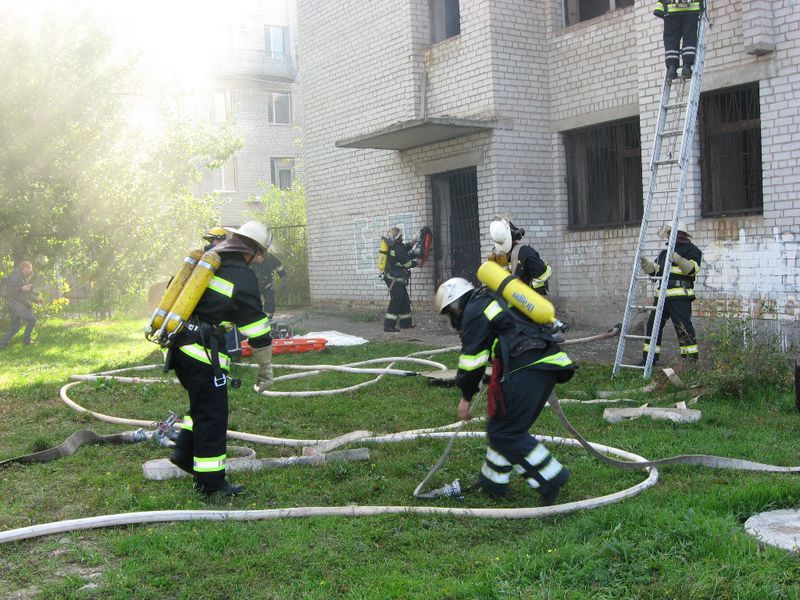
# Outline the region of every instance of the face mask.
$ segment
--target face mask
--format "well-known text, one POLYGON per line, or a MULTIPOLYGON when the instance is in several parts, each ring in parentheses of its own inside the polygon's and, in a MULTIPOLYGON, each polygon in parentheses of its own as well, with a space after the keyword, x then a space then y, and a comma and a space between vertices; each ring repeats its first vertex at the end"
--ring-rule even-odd
POLYGON ((448 312, 448 316, 452 327, 461 335, 461 326, 462 322, 463 312, 459 312, 457 315, 452 312, 448 312))

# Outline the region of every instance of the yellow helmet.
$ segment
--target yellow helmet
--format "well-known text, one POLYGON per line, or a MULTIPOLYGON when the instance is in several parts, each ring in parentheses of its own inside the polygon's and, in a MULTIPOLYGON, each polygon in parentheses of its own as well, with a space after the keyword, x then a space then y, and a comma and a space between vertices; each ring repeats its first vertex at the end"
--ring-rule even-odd
POLYGON ((221 227, 214 227, 207 231, 207 233, 202 238, 208 241, 221 240, 225 240, 227 236, 226 230, 221 227))

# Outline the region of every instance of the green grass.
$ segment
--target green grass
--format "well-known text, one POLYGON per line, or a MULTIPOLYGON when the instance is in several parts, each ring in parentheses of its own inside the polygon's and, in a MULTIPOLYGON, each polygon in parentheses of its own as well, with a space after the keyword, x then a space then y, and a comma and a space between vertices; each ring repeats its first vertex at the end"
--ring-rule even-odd
MULTIPOLYGON (((0 546, 0 597, 81 598, 419 598, 800 598, 800 564, 795 556, 758 544, 743 532, 742 523, 755 512, 800 506, 800 479, 796 476, 737 472, 680 466, 662 468, 659 484, 634 498, 595 510, 539 520, 502 521, 422 515, 304 519, 242 523, 181 523, 77 532, 0 546)), ((232 499, 206 499, 193 492, 188 480, 144 481, 140 465, 151 458, 167 457, 168 450, 150 445, 86 445, 71 457, 45 464, 0 469, 0 530, 72 518, 142 510, 227 508, 236 510, 304 506, 416 504, 410 494, 442 452, 447 440, 371 445, 369 462, 296 467, 230 476, 247 487, 245 495, 232 499)), ((58 444, 75 430, 87 427, 104 434, 128 429, 81 416, 59 401, 58 393, 70 375, 157 362, 155 347, 142 339, 143 321, 48 321, 38 330, 38 344, 29 348, 17 342, 0 354, 0 460, 58 444)), ((790 394, 763 387, 752 389, 745 399, 705 396, 701 399, 702 421, 687 426, 641 419, 612 426, 601 419, 604 405, 564 405, 569 418, 589 440, 629 450, 651 459, 685 453, 715 454, 784 465, 800 464, 797 449, 798 415, 790 394)), ((432 387, 419 378, 385 377, 380 383, 352 394, 312 398, 265 398, 251 392, 254 370, 238 366, 243 388, 231 391, 230 429, 283 437, 327 438, 360 428, 385 433, 454 422, 458 395, 454 389, 432 387)), ((68 392, 76 402, 95 411, 141 419, 162 419, 170 409, 181 414, 188 403, 182 388, 169 384, 135 385, 108 382, 80 384, 68 392)), ((552 444, 550 448, 574 473, 560 500, 571 501, 612 493, 641 481, 645 476, 601 465, 582 451, 552 444)), ((372 357, 403 355, 421 349, 412 343, 372 343, 367 346, 276 358, 276 363, 345 363, 372 357)), ((583 365, 574 379, 558 389, 559 396, 589 398, 599 389, 627 390, 642 384, 632 373, 611 381, 607 366, 583 365)), ((438 486, 457 477, 468 482, 480 466, 484 448, 480 439, 459 441, 433 483, 438 486)), ((510 498, 496 502, 478 495, 432 502, 442 506, 525 507, 538 501, 522 482, 513 479, 510 498)), ((329 374, 279 385, 278 389, 319 389, 352 385, 370 376, 329 374)), ((534 426, 536 434, 567 435, 548 409, 534 426)), ((255 446, 259 457, 292 455, 294 449, 255 446)), ((659 406, 658 397, 633 396, 659 406)), ((454 367, 453 354, 437 358, 454 367)))

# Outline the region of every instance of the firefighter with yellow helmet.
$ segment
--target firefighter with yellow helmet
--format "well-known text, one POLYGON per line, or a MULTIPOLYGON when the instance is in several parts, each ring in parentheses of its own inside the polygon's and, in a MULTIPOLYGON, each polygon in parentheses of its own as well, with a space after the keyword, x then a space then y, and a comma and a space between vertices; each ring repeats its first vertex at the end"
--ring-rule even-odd
POLYGON ((206 251, 213 249, 214 247, 227 239, 227 231, 221 227, 214 227, 209 229, 203 237, 208 243, 203 249, 206 251))
POLYGON ((553 273, 551 267, 542 260, 538 252, 532 247, 521 242, 525 232, 524 228, 515 226, 507 217, 497 216, 490 225, 490 234, 493 244, 493 251, 489 258, 505 267, 522 281, 541 294, 546 294, 548 290, 548 281, 553 273))
POLYGON ((230 484, 225 478, 228 410, 227 372, 230 368, 230 358, 225 352, 223 322, 233 322, 248 339, 258 366, 256 389, 260 391, 272 385, 272 352, 269 320, 263 311, 256 277, 248 266, 254 257, 264 253, 268 244, 268 230, 261 222, 249 221, 240 227, 223 230, 232 234, 230 239, 223 240, 214 247, 220 263, 188 320, 172 342, 168 367, 174 369, 181 384, 188 392, 190 407, 170 460, 182 469, 193 475, 196 489, 207 495, 218 493, 230 496, 242 492, 242 486, 230 484))
POLYGON ((452 278, 443 283, 436 292, 435 307, 438 313, 447 315, 453 328, 459 333, 462 345, 456 380, 461 392, 458 415, 461 420, 471 419, 470 408, 487 365, 491 363, 492 371, 488 392, 487 448, 485 458, 475 485, 494 497, 505 496, 512 471, 525 478, 529 486, 540 494, 544 505, 552 504, 569 477, 569 471, 539 442, 528 431, 537 419, 556 383, 568 381, 574 373, 575 367, 568 355, 559 349, 558 342, 562 340, 558 327, 548 324, 535 323, 507 304, 499 293, 484 287, 476 289, 464 278, 452 278))

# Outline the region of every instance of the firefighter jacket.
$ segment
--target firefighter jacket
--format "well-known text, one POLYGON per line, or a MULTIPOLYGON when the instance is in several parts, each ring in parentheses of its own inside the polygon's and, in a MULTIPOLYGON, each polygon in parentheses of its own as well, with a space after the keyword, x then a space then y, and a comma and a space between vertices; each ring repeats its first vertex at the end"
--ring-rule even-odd
MULTIPOLYGON (((220 257, 221 263, 202 296, 190 319, 189 324, 210 327, 211 335, 193 335, 189 332, 177 342, 178 350, 199 361, 213 366, 212 362, 210 336, 217 336, 215 342, 224 349, 224 338, 219 340, 221 333, 220 326, 223 322, 235 324, 242 335, 248 337, 251 347, 258 348, 270 345, 272 340, 269 320, 263 311, 256 275, 249 268, 242 254, 235 252, 221 252, 220 257)), ((223 352, 219 352, 219 366, 226 371, 230 369, 230 357, 223 352)))
POLYGON ((536 250, 527 245, 520 245, 519 250, 515 252, 516 246, 512 250, 512 268, 515 274, 527 285, 535 289, 540 288, 546 288, 548 279, 552 276, 552 268, 544 262, 536 250), (515 253, 517 260, 516 266, 514 263, 514 259, 515 253))
POLYGON ((548 328, 534 323, 510 307, 498 296, 484 287, 470 293, 463 310, 459 327, 462 345, 456 378, 456 382, 465 400, 470 401, 477 391, 487 364, 494 359, 498 359, 504 373, 525 369, 560 371, 563 376, 560 381, 567 381, 575 369, 569 356, 559 348, 553 335, 548 328))
POLYGON ((265 253, 264 260, 260 263, 251 263, 251 268, 256 275, 259 285, 262 289, 272 287, 274 282, 274 273, 276 273, 282 278, 286 277, 286 272, 283 267, 281 261, 274 255, 270 253, 265 253))
POLYGON ((654 15, 661 18, 675 14, 682 14, 691 12, 698 13, 704 11, 704 4, 703 0, 686 1, 684 0, 660 0, 655 3, 654 15))
MULTIPOLYGON (((669 262, 670 274, 668 282, 667 299, 674 298, 686 298, 695 299, 695 294, 693 289, 696 276, 699 271, 702 259, 702 252, 686 238, 685 242, 677 239, 674 251, 682 257, 692 262, 693 268, 692 272, 684 275, 680 268, 670 260, 669 262)), ((666 258, 666 250, 662 250, 655 261, 656 271, 653 276, 659 277, 663 274, 666 258)), ((656 292, 657 297, 660 291, 657 287, 656 292)))
POLYGON ((389 280, 397 280, 407 285, 410 275, 410 269, 416 266, 416 262, 411 257, 410 251, 413 246, 412 243, 405 244, 398 241, 393 244, 389 250, 385 277, 389 280))

